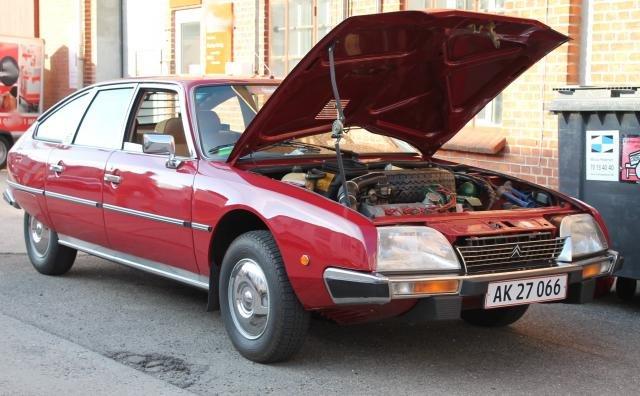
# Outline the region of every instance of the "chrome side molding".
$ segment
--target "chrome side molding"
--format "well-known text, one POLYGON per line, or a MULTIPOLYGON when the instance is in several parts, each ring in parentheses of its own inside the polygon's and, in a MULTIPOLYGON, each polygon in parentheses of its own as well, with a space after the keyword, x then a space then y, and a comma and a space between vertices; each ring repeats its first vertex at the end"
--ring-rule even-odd
POLYGON ((106 210, 129 215, 155 221, 172 224, 180 226, 185 226, 185 221, 179 219, 163 216, 141 211, 136 210, 113 205, 109 204, 103 204, 102 207, 106 210))
POLYGON ((44 194, 45 196, 62 200, 78 204, 99 208, 101 205, 99 202, 71 196, 64 194, 57 193, 49 191, 45 191, 44 194))
POLYGON ((173 267, 169 265, 142 258, 132 255, 120 252, 95 244, 83 241, 79 239, 65 235, 59 234, 58 239, 59 244, 70 247, 107 260, 173 280, 205 290, 209 289, 208 277, 185 270, 173 267))
POLYGON ((20 184, 13 181, 7 181, 7 184, 11 187, 17 190, 23 191, 38 195, 42 195, 44 194, 44 190, 31 187, 20 184))
MULTIPOLYGON (((197 223, 186 220, 178 219, 146 212, 103 203, 86 199, 30 187, 11 181, 7 181, 8 185, 14 189, 23 191, 38 195, 43 195, 50 198, 58 199, 77 204, 99 208, 150 220, 166 223, 188 228, 199 231, 207 232, 211 232, 214 228, 206 224, 197 223)), ((7 189, 3 194, 4 199, 11 205, 15 207, 20 208, 14 198, 11 190, 7 189)))

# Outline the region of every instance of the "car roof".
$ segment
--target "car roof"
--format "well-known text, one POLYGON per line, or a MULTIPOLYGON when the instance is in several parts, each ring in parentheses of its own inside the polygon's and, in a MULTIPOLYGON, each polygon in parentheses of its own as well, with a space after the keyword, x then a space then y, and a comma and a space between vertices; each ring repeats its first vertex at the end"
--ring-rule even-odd
POLYGON ((236 76, 214 75, 189 76, 187 75, 169 75, 167 76, 156 76, 134 77, 105 81, 91 85, 94 87, 100 87, 112 85, 131 83, 166 83, 182 85, 184 88, 188 88, 199 85, 205 85, 209 84, 213 85, 234 84, 254 84, 277 85, 282 81, 273 77, 263 76, 236 76))

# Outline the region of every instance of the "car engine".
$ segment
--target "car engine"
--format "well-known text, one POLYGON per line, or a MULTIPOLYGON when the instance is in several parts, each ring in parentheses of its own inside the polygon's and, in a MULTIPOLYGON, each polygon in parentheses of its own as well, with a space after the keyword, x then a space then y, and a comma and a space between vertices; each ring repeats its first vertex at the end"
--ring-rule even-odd
POLYGON ((305 172, 299 168, 281 177, 282 181, 303 187, 342 203, 370 218, 394 216, 408 216, 425 215, 448 212, 458 212, 526 208, 548 206, 554 203, 554 198, 544 191, 534 190, 528 191, 519 186, 514 186, 511 181, 499 177, 464 171, 455 171, 450 168, 432 165, 410 168, 399 167, 393 164, 384 164, 379 167, 371 167, 356 161, 349 161, 344 164, 347 181, 345 190, 334 163, 328 162, 317 168, 310 168, 305 172))

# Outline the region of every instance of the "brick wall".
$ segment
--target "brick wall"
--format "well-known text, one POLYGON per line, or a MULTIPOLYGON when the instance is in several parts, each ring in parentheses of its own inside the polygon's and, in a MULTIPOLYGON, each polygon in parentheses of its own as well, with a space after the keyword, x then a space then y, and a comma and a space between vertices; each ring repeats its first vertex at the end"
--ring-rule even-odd
POLYGON ((639 85, 640 79, 640 0, 595 0, 593 4, 593 24, 591 66, 591 82, 596 85, 639 85))
POLYGON ((581 0, 506 0, 504 14, 520 17, 531 18, 544 22, 560 32, 569 35, 573 40, 568 44, 564 44, 525 73, 503 92, 503 100, 502 125, 492 128, 474 129, 470 126, 465 127, 471 133, 498 133, 505 136, 507 143, 505 149, 499 155, 486 155, 442 150, 437 153, 437 157, 469 164, 510 174, 553 188, 558 188, 558 158, 557 117, 545 111, 544 105, 555 98, 553 88, 577 83, 580 45, 579 34, 581 7, 581 0))

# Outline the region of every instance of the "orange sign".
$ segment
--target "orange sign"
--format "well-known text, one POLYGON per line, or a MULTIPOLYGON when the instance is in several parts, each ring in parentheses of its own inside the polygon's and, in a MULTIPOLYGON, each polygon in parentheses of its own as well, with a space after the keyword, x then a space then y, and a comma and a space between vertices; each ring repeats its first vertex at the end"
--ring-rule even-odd
POLYGON ((233 4, 230 2, 222 2, 213 0, 205 1, 204 32, 205 30, 205 74, 225 74, 226 63, 232 61, 233 17, 233 4))
POLYGON ((180 8, 194 6, 198 6, 201 4, 201 0, 170 0, 170 7, 173 8, 180 8))

